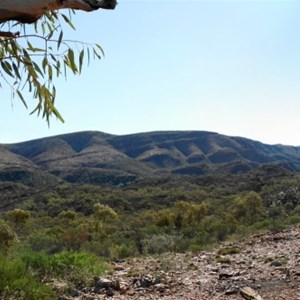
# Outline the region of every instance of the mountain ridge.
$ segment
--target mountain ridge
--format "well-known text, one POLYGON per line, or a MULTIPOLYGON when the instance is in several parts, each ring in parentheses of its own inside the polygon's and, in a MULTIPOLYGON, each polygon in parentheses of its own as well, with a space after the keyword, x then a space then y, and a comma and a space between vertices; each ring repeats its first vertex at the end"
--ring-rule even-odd
POLYGON ((142 178, 154 176, 205 175, 219 173, 244 173, 266 164, 279 166, 290 171, 300 172, 300 147, 294 146, 287 146, 279 144, 271 145, 242 137, 235 137, 223 135, 215 132, 203 131, 158 131, 121 135, 115 135, 97 131, 83 131, 36 139, 18 143, 0 144, 0 179, 12 178, 10 173, 19 170, 31 172, 43 172, 45 176, 51 175, 63 180, 75 183, 110 184, 125 184, 142 178))

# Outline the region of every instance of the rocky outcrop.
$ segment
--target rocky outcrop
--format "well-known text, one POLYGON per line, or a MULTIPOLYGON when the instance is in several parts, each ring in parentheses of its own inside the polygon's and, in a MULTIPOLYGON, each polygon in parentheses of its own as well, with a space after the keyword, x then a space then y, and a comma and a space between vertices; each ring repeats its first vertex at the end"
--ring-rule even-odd
POLYGON ((197 253, 175 254, 176 253, 164 254, 156 257, 138 258, 113 264, 114 273, 106 278, 97 279, 93 287, 79 291, 77 296, 64 299, 75 299, 79 300, 88 299, 134 299, 145 300, 155 299, 176 300, 180 299, 193 300, 227 300, 241 299, 259 300, 293 300, 300 299, 300 228, 293 228, 277 233, 268 233, 252 237, 243 242, 225 243, 213 251, 205 251, 197 253))

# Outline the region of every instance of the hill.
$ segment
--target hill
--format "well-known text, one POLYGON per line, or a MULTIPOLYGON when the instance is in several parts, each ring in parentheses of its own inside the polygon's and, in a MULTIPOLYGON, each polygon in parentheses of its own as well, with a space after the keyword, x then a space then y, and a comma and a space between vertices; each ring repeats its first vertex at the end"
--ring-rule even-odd
POLYGON ((300 147, 296 147, 280 145, 269 145, 256 141, 240 137, 231 137, 212 132, 198 131, 183 131, 153 132, 119 136, 95 131, 86 131, 33 140, 20 143, 0 145, 0 181, 21 181, 29 178, 40 181, 58 181, 62 179, 71 183, 112 184, 126 184, 144 178, 168 175, 203 175, 225 173, 244 173, 266 164, 280 166, 290 171, 300 171, 300 147))

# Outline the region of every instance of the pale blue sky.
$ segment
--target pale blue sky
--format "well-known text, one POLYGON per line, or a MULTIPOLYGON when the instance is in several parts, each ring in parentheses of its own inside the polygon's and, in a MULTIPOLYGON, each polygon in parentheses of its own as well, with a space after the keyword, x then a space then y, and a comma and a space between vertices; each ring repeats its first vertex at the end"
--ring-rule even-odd
POLYGON ((57 106, 67 122, 63 124, 53 118, 49 129, 43 119, 30 115, 18 100, 12 104, 9 96, 2 90, 0 120, 1 131, 0 143, 15 142, 82 130, 96 130, 114 134, 124 134, 160 130, 202 130, 213 131, 228 135, 241 136, 272 144, 279 143, 283 144, 300 145, 300 1, 165 1, 138 1, 120 0, 115 11, 99 11, 91 13, 78 12, 72 20, 77 28, 76 32, 66 30, 65 37, 91 42, 97 42, 103 47, 106 55, 103 60, 95 62, 78 77, 69 76, 68 80, 56 82, 57 90, 57 106))

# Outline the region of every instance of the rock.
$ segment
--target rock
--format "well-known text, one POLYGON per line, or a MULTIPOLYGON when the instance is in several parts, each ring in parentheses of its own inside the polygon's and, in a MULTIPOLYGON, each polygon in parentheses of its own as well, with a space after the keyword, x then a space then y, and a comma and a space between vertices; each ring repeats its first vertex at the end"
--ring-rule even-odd
POLYGON ((245 288, 241 288, 240 291, 242 297, 248 300, 263 300, 263 298, 255 291, 251 288, 249 287, 243 287, 245 288))
POLYGON ((129 291, 128 291, 127 295, 130 296, 134 296, 136 294, 135 290, 131 290, 129 291))
POLYGON ((106 289, 104 288, 95 287, 94 289, 94 293, 99 294, 104 294, 106 291, 106 289))
POLYGON ((119 265, 115 265, 113 268, 114 271, 124 271, 125 269, 123 266, 119 265))
POLYGON ((110 288, 106 291, 106 295, 110 297, 114 296, 114 293, 112 289, 110 288))
POLYGON ((162 293, 167 289, 167 285, 163 284, 164 283, 160 283, 155 286, 158 292, 159 291, 161 293, 162 293))
POLYGON ((80 292, 76 289, 74 289, 71 294, 71 297, 79 297, 80 296, 80 292))
POLYGON ((238 289, 236 288, 233 288, 226 290, 224 294, 227 295, 233 295, 238 293, 238 289))
POLYGON ((272 262, 271 261, 270 266, 272 266, 277 267, 282 266, 282 262, 281 262, 277 260, 276 260, 272 262))
POLYGON ((221 273, 220 272, 219 277, 220 280, 229 278, 235 276, 233 274, 225 273, 221 273))
POLYGON ((155 282, 152 278, 148 276, 143 276, 145 277, 135 278, 133 281, 133 285, 137 288, 146 288, 150 287, 150 286, 155 284, 155 282))
POLYGON ((130 287, 130 286, 127 282, 123 281, 121 281, 119 282, 120 286, 120 291, 119 289, 120 294, 125 294, 129 291, 130 287))
POLYGON ((296 276, 300 276, 300 270, 298 271, 297 271, 294 273, 296 276))
POLYGON ((97 278, 93 280, 95 280, 95 283, 94 292, 98 294, 104 293, 108 291, 109 290, 120 290, 120 286, 119 281, 115 281, 104 278, 97 278))

